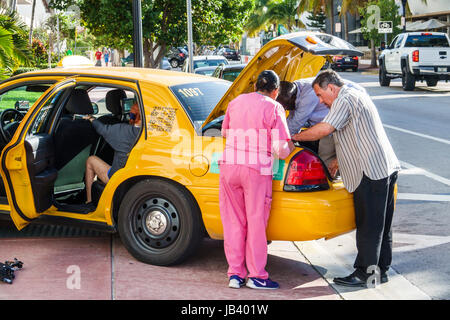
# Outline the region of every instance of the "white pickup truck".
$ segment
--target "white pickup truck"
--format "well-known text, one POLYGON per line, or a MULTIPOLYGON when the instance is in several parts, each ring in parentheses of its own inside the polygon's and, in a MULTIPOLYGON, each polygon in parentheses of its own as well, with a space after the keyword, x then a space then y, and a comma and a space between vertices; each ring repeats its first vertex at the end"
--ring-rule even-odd
POLYGON ((381 86, 389 86, 391 79, 402 77, 402 86, 405 91, 412 91, 415 87, 416 80, 426 81, 427 85, 431 87, 436 85, 439 80, 450 80, 450 50, 449 39, 446 33, 432 32, 412 32, 408 33, 402 33, 396 36, 391 43, 379 56, 379 82, 381 86))

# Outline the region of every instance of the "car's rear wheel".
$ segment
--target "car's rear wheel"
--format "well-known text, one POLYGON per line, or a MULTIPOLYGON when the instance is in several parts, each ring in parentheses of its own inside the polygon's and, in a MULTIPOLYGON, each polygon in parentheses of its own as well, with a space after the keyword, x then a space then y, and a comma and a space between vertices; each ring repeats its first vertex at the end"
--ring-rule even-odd
POLYGON ((415 87, 415 82, 416 80, 413 74, 410 73, 406 68, 407 67, 403 67, 402 70, 402 86, 405 91, 413 91, 415 87))
POLYGON ((168 181, 160 179, 148 179, 140 182, 133 186, 126 194, 120 206, 118 219, 119 233, 125 247, 137 260, 154 265, 166 266, 180 263, 189 257, 197 248, 202 238, 202 228, 201 217, 198 207, 190 194, 184 189, 168 181))
POLYGON ((179 64, 178 60, 174 59, 173 58, 170 62, 171 67, 173 68, 177 68, 179 65, 179 64))
POLYGON ((389 78, 388 78, 386 70, 383 63, 382 65, 380 62, 379 71, 379 80, 380 86, 388 87, 390 84, 391 79, 389 78))

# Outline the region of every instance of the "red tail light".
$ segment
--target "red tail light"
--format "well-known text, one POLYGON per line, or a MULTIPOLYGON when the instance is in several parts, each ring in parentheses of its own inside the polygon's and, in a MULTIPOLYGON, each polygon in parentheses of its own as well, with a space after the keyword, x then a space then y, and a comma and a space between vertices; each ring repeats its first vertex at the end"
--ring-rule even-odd
POLYGON ((179 53, 179 56, 183 58, 185 56, 184 53, 179 53))
POLYGON ((343 56, 334 56, 333 59, 333 61, 337 61, 343 58, 341 57, 343 56))
POLYGON ((412 57, 412 61, 415 62, 419 62, 419 50, 415 50, 414 52, 413 50, 412 57))
POLYGON ((356 56, 352 58, 355 60, 358 60, 358 57, 356 56))
POLYGON ((432 35, 432 33, 431 33, 421 33, 421 35, 427 35, 425 36, 432 35))
POLYGON ((285 180, 284 191, 312 191, 325 190, 329 189, 327 175, 320 159, 311 152, 307 150, 303 150, 296 154, 292 159, 289 166, 285 180))

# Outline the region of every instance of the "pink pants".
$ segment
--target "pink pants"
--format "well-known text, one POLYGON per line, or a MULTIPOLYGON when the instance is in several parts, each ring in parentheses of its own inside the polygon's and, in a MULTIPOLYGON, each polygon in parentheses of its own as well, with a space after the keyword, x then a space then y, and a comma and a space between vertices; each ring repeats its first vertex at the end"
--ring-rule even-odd
POLYGON ((272 194, 272 175, 260 175, 259 171, 242 165, 231 165, 221 164, 220 169, 219 200, 221 217, 224 233, 224 250, 229 265, 228 276, 237 275, 242 278, 246 277, 248 267, 249 277, 268 279, 268 274, 265 268, 267 261, 267 246, 266 229, 271 206, 272 194))

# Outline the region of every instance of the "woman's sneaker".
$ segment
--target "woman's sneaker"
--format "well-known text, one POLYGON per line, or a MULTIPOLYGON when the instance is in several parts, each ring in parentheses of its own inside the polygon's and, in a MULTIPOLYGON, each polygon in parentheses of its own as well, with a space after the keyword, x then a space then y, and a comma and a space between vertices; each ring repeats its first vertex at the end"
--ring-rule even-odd
POLYGON ((279 288, 279 284, 276 282, 269 279, 251 278, 249 278, 246 284, 246 286, 254 289, 277 289, 279 288))
POLYGON ((234 275, 229 278, 229 286, 230 288, 234 288, 238 289, 242 287, 245 283, 245 279, 238 277, 240 276, 234 275))

